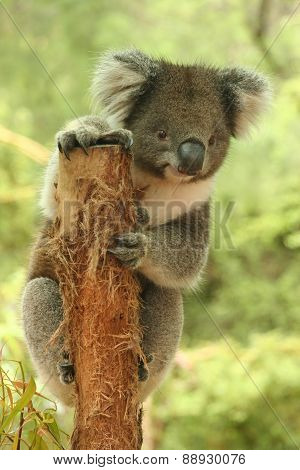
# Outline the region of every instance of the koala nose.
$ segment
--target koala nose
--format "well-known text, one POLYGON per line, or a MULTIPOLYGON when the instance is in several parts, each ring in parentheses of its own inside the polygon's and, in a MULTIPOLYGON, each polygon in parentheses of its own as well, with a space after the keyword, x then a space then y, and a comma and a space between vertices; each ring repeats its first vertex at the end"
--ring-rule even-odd
POLYGON ((205 153, 205 146, 201 141, 193 139, 194 140, 188 140, 181 143, 178 149, 179 162, 178 171, 187 175, 195 175, 198 171, 202 169, 204 161, 205 153))

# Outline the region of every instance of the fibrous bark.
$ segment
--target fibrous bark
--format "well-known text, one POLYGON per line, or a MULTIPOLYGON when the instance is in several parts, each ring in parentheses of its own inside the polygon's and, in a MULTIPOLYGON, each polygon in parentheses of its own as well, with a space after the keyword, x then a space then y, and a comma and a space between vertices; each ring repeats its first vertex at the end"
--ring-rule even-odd
POLYGON ((67 346, 75 367, 76 381, 76 400, 75 425, 72 440, 72 449, 139 449, 141 445, 141 409, 138 399, 138 360, 141 355, 138 317, 139 301, 139 286, 131 271, 121 266, 107 250, 114 235, 127 231, 134 227, 136 215, 133 199, 133 190, 130 174, 131 157, 118 146, 88 148, 88 156, 80 149, 72 151, 69 161, 64 155, 60 155, 57 195, 59 206, 59 215, 55 223, 52 241, 52 253, 63 299, 65 318, 63 324, 67 346))

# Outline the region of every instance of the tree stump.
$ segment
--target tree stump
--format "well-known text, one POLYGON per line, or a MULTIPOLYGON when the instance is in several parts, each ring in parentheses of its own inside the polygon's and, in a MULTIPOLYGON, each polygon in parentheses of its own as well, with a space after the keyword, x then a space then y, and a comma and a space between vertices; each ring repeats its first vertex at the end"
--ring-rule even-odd
POLYGON ((139 306, 139 286, 132 272, 122 266, 107 250, 113 236, 131 230, 136 222, 136 212, 134 204, 133 189, 130 173, 131 157, 119 146, 90 147, 87 155, 79 148, 70 153, 70 160, 60 154, 57 194, 59 206, 59 215, 55 223, 52 252, 63 299, 65 319, 63 323, 66 341, 75 368, 76 380, 76 395, 75 424, 72 440, 72 449, 140 449, 142 443, 141 420, 141 406, 138 400, 138 360, 142 356, 138 314, 139 306))

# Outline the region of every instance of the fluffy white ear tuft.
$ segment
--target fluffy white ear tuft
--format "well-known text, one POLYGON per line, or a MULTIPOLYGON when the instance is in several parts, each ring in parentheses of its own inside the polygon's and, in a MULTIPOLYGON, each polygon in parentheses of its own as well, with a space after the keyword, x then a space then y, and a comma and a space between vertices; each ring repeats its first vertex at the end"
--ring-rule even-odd
POLYGON ((224 99, 224 108, 230 124, 233 137, 241 137, 247 134, 252 125, 255 125, 260 114, 267 108, 270 103, 272 94, 269 83, 265 77, 252 71, 237 68, 225 69, 221 74, 222 92, 224 99))
POLYGON ((100 105, 102 109, 102 115, 107 121, 111 128, 123 127, 124 120, 128 117, 138 97, 145 92, 152 79, 156 76, 158 69, 158 63, 140 51, 134 49, 120 52, 109 52, 101 57, 95 71, 91 89, 92 91, 93 101, 96 106, 100 105))
POLYGON ((271 96, 270 92, 265 92, 267 93, 253 94, 241 93, 240 98, 240 103, 241 109, 236 117, 235 129, 235 133, 236 137, 241 137, 248 134, 249 130, 253 124, 255 125, 261 113, 266 110, 270 102, 271 96))

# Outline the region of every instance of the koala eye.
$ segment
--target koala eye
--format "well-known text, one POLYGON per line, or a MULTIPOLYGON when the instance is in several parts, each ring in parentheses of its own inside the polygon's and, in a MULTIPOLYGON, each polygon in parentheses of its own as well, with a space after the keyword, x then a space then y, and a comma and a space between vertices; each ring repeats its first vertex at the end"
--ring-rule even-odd
POLYGON ((208 142, 209 146, 211 146, 215 145, 216 141, 216 139, 215 135, 211 135, 211 137, 210 137, 208 142))
POLYGON ((164 140, 167 138, 167 134, 166 131, 162 130, 159 130, 157 133, 159 139, 164 140))

